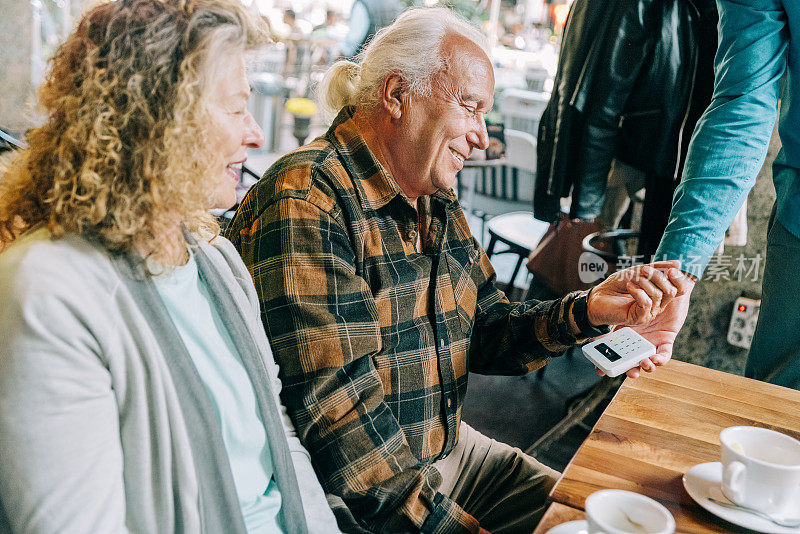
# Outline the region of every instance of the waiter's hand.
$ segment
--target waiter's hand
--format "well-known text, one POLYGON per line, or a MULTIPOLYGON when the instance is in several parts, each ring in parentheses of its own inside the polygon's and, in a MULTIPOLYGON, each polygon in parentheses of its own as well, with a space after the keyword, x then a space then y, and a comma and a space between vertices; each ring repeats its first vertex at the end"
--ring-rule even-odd
POLYGON ((628 371, 627 375, 632 378, 638 377, 641 369, 649 373, 657 367, 664 364, 671 358, 673 343, 686 318, 691 292, 695 283, 694 278, 679 270, 680 262, 675 260, 637 266, 616 272, 591 291, 587 304, 588 319, 594 324, 628 325, 656 346, 656 355, 642 361, 639 366, 628 371))

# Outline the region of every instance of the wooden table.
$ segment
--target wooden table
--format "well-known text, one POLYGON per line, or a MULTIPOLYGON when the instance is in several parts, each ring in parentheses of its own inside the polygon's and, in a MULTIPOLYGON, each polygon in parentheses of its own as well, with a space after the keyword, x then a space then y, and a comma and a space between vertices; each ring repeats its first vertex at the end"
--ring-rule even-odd
POLYGON ((678 532, 746 532, 705 511, 690 498, 683 487, 682 476, 690 468, 698 463, 718 461, 720 456, 719 432, 728 426, 747 425, 770 428, 800 439, 800 392, 678 361, 672 360, 665 366, 634 380, 626 380, 568 466, 549 496, 555 504, 548 514, 555 522, 545 529, 543 524, 536 532, 543 532, 564 520, 581 519, 586 497, 595 491, 606 488, 619 488, 650 496, 665 505, 675 517, 678 532))
POLYGON ((584 511, 555 502, 550 505, 533 534, 546 534, 552 528, 563 523, 571 521, 585 519, 584 511))

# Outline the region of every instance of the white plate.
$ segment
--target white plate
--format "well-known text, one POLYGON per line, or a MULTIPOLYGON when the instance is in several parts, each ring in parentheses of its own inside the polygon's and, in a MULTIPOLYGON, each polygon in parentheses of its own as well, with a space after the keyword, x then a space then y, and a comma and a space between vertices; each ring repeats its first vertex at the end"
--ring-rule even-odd
POLYGON ((576 521, 571 521, 560 524, 550 529, 546 534, 588 534, 588 525, 586 520, 574 520, 576 521))
POLYGON ((722 464, 718 462, 696 464, 683 475, 683 484, 687 492, 693 500, 706 510, 714 515, 739 526, 764 533, 777 534, 800 534, 800 527, 793 528, 783 527, 743 510, 731 509, 723 507, 710 501, 709 496, 722 501, 728 500, 723 494, 720 486, 722 477, 722 464))

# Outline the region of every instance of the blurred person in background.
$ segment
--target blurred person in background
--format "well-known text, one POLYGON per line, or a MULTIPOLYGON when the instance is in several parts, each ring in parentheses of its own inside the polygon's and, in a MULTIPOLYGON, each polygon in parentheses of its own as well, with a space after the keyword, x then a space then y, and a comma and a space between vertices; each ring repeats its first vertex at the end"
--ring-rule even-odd
MULTIPOLYGON (((537 139, 537 177, 534 192, 533 212, 537 219, 553 222, 561 218, 562 198, 571 198, 569 218, 591 221, 603 213, 609 179, 615 195, 629 190, 633 198, 640 189, 645 188, 642 219, 636 254, 652 258, 666 226, 673 192, 680 176, 680 166, 686 155, 690 133, 712 96, 717 14, 715 0, 671 0, 660 2, 645 0, 623 0, 608 4, 591 0, 576 0, 571 7, 564 34, 551 98, 541 117, 537 139)), ((623 215, 614 209, 606 209, 601 222, 612 227, 623 215)), ((618 203, 609 197, 609 205, 618 203)), ((627 206, 624 198, 619 204, 627 206)))
POLYGON ((283 24, 287 27, 289 32, 292 33, 295 31, 297 24, 297 19, 295 11, 291 9, 286 9, 283 13, 283 24))
POLYGON ((318 25, 313 28, 312 34, 316 35, 320 34, 324 36, 328 31, 339 23, 340 18, 339 13, 331 9, 327 9, 325 15, 325 19, 322 24, 318 25))
POLYGON ((358 55, 380 29, 391 24, 403 9, 398 0, 355 0, 348 19, 349 29, 347 34, 340 46, 341 55, 352 60, 358 55))
POLYGON ((27 134, 28 148, 18 153, 0 185, 0 229, 10 244, 0 258, 0 532, 104 532, 317 533, 336 531, 335 521, 309 460, 281 403, 279 373, 258 315, 258 302, 250 275, 208 210, 233 205, 238 171, 249 149, 263 144, 263 134, 245 107, 249 96, 244 55, 262 44, 263 35, 237 0, 121 0, 100 5, 87 12, 54 57, 39 97, 47 122, 27 134))
POLYGON ((315 45, 313 52, 313 63, 316 65, 329 65, 338 58, 339 50, 339 44, 346 34, 348 29, 346 24, 341 21, 341 17, 339 13, 331 9, 327 9, 325 13, 325 19, 322 24, 315 26, 312 31, 310 36, 315 45))

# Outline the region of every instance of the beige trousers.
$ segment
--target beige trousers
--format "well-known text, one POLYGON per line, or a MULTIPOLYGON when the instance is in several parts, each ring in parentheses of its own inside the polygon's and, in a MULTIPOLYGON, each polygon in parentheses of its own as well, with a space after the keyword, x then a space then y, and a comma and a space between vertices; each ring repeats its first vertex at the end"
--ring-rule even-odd
POLYGON ((462 421, 459 430, 459 440, 452 452, 445 458, 433 463, 444 479, 438 491, 452 499, 480 522, 481 527, 494 534, 518 533, 531 534, 546 510, 546 498, 561 474, 546 466, 518 449, 484 436, 462 421))

